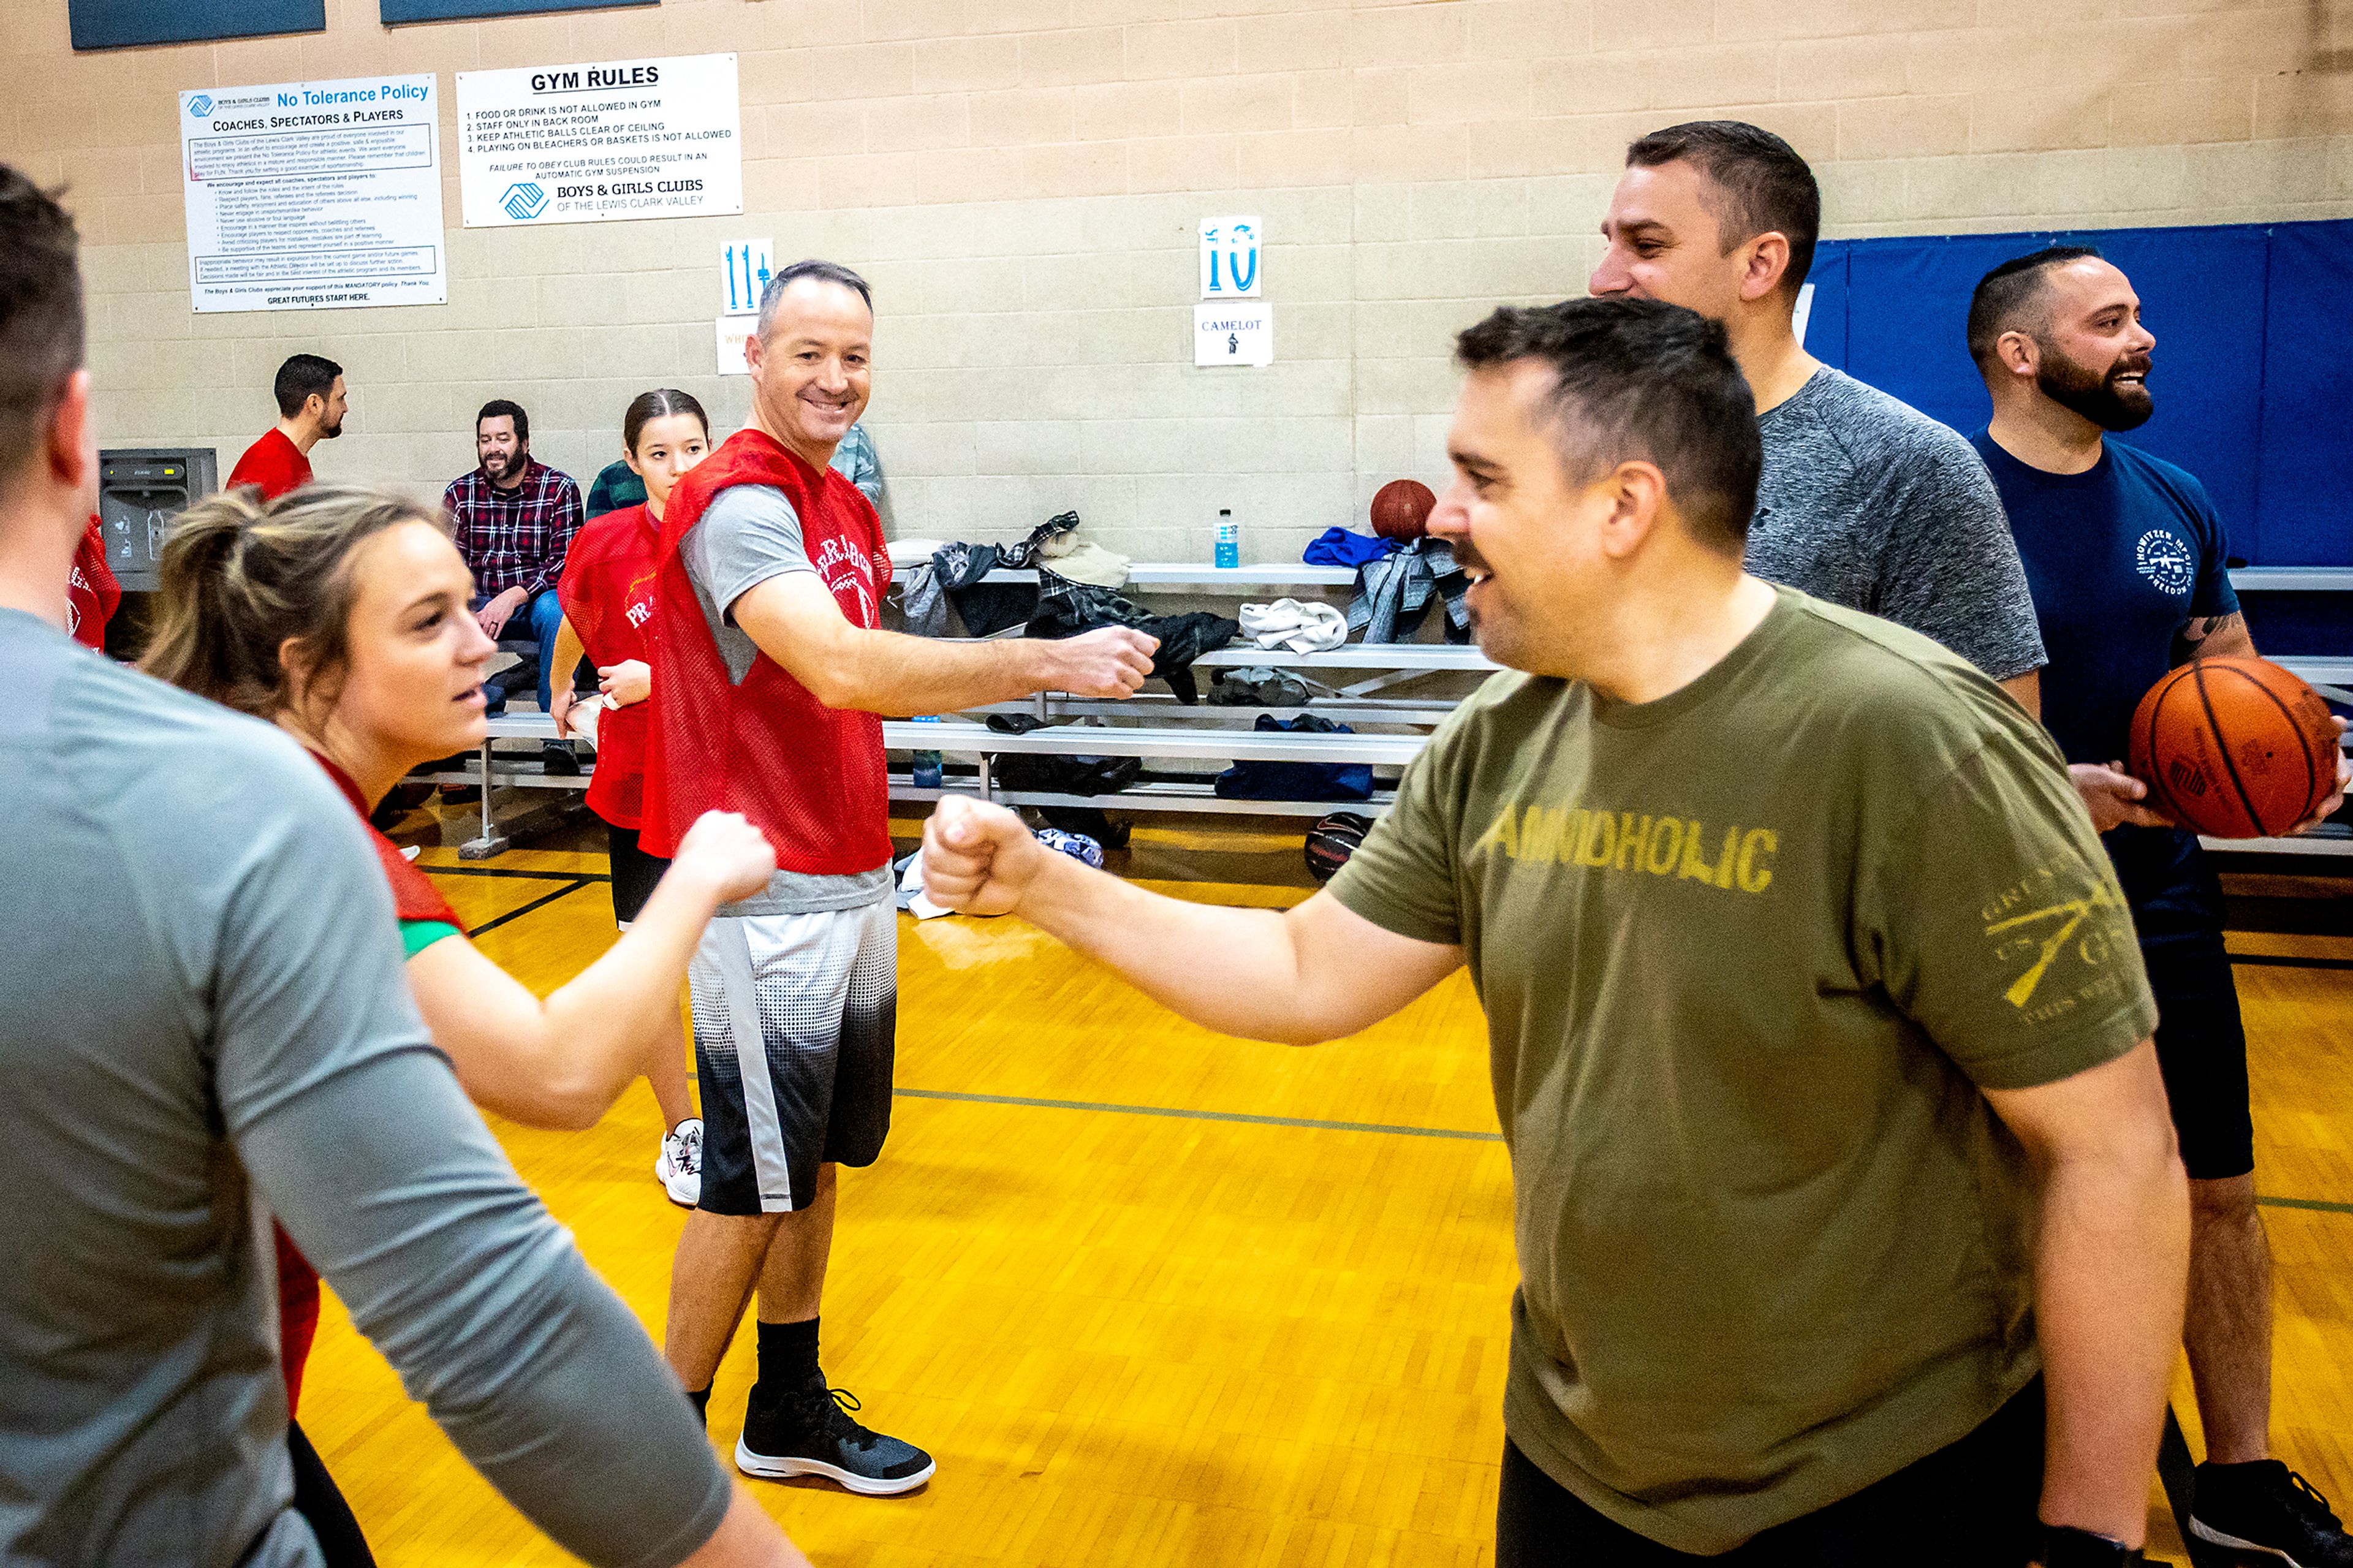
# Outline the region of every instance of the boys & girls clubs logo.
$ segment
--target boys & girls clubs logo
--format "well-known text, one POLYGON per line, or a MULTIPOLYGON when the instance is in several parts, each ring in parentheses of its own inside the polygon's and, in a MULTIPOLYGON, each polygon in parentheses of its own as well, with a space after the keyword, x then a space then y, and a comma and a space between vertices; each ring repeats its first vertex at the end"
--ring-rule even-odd
POLYGON ((520 222, 533 219, 545 210, 550 199, 542 187, 534 183, 518 183, 509 186, 501 199, 501 206, 510 216, 520 222))

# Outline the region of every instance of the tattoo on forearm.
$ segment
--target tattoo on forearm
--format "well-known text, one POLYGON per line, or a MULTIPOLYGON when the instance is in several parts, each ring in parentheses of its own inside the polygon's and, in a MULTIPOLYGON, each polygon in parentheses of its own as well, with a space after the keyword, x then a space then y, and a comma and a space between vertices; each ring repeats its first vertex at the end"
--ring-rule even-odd
POLYGON ((2217 642, 2225 646, 2235 646, 2245 641, 2243 615, 2238 611, 2221 616, 2206 617, 2193 617, 2187 621, 2177 637, 2177 658, 2200 657, 2208 651, 2207 645, 2217 642))
POLYGON ((2236 611, 2223 616, 2210 617, 2193 617, 2187 622, 2181 634, 2183 641, 2194 644, 2202 642, 2211 636, 2242 620, 2242 616, 2236 611))

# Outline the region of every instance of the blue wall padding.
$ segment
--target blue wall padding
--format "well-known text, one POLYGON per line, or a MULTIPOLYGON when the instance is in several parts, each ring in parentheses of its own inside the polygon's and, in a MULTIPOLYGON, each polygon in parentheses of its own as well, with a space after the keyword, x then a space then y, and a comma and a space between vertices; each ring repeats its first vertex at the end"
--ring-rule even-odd
POLYGON ((288 33, 324 31, 324 0, 67 0, 71 44, 76 50, 165 44, 288 33))
POLYGON ((2157 342, 2150 382, 2159 412, 2125 439, 2187 468, 2204 482, 2228 526, 2233 555, 2259 565, 2353 565, 2353 394, 2339 320, 2353 291, 2353 221, 1824 241, 1810 277, 1817 289, 1807 336, 1811 352, 1967 434, 1984 424, 1989 405, 1963 340, 1968 302, 1977 279, 1998 262, 2051 243, 2094 244, 2132 278, 2157 342))
POLYGON ((381 24, 388 26, 400 24, 465 18, 477 18, 658 4, 658 0, 379 0, 381 24))
POLYGON ((2353 355, 2341 325, 2353 295, 2353 222, 2337 221, 2274 226, 2269 254, 2269 325, 2262 370, 2261 443, 2258 468, 2260 536, 2265 564, 2342 565, 2353 562, 2353 355))
POLYGON ((1823 362, 1844 369, 1848 363, 1848 285, 1852 243, 1824 242, 1819 247, 1808 279, 1815 292, 1805 339, 1805 347, 1823 362))

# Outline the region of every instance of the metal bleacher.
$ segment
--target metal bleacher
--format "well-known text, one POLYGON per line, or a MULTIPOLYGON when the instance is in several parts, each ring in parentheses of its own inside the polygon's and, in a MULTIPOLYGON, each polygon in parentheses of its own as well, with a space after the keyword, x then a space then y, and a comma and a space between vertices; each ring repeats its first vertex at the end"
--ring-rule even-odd
MULTIPOLYGON (((1377 776, 1371 800, 1229 800, 1218 797, 1204 764, 1255 760, 1368 765, 1384 771, 1402 769, 1453 706, 1453 696, 1403 689, 1431 676, 1481 676, 1495 668, 1476 648, 1432 642, 1349 646, 1307 655, 1235 645, 1196 659, 1194 669, 1266 668, 1296 673, 1313 685, 1304 707, 1183 704, 1159 684, 1124 701, 1091 700, 1056 692, 986 707, 942 721, 885 721, 885 750, 901 755, 921 748, 973 768, 938 788, 915 785, 905 764, 893 768, 890 791, 895 800, 928 800, 964 787, 1017 805, 1085 805, 1113 809, 1314 816, 1342 808, 1377 816, 1386 809, 1394 789, 1377 776), (989 758, 1005 754, 1134 757, 1177 767, 1116 793, 1091 795, 1003 789, 993 776, 989 758), (1342 723, 1387 725, 1389 733, 1319 734, 1261 731, 1251 727, 1261 713, 1285 718, 1309 711, 1342 723), (1017 735, 976 722, 994 713, 1025 714, 1045 726, 1017 735)), ((493 795, 500 789, 584 790, 587 779, 548 774, 533 754, 500 754, 496 742, 538 742, 554 738, 552 718, 536 712, 512 712, 491 721, 480 750, 468 769, 415 775, 438 784, 480 784, 480 834, 459 848, 464 858, 493 857, 510 846, 493 795)), ((1140 563, 1132 566, 1124 592, 1270 591, 1343 588, 1356 581, 1352 569, 1275 563, 1225 569, 1197 563, 1140 563)), ((989 573, 987 583, 1035 582, 1035 571, 1008 569, 989 573)))
MULTIPOLYGON (((2241 595, 2268 593, 2353 593, 2353 567, 2242 567, 2229 573, 2232 586, 2241 595)), ((2307 856, 2353 856, 2353 828, 2331 823, 2297 837, 2247 840, 2202 840, 2209 847, 2224 851, 2307 856)), ((2353 707, 2353 654, 2342 657, 2275 657, 2273 661, 2298 675, 2331 701, 2342 707, 2353 707)))
MULTIPOLYGON (((1454 705, 1458 695, 1415 685, 1451 676, 1453 686, 1497 668, 1475 647, 1435 643, 1356 644, 1305 654, 1234 645, 1195 660, 1195 670, 1261 667, 1295 674, 1312 686, 1309 702, 1297 708, 1183 704, 1157 683, 1132 699, 1115 702, 1049 692, 936 721, 885 721, 885 749, 897 756, 924 749, 972 768, 936 787, 916 785, 904 764, 892 769, 892 798, 925 802, 964 789, 1016 805, 1099 807, 1115 810, 1314 816, 1337 809, 1380 816, 1394 796, 1392 782, 1377 775, 1371 800, 1227 800, 1217 795, 1205 765, 1248 760, 1366 764, 1385 772, 1404 768, 1454 705), (1094 795, 1002 788, 990 758, 1008 755, 1128 756, 1169 765, 1124 790, 1094 795), (1325 734, 1261 731, 1250 727, 1261 713, 1288 718, 1305 711, 1345 723, 1384 725, 1390 732, 1325 734), (1026 715, 1043 726, 1015 734, 976 721, 992 714, 1026 715)), ((494 719, 471 768, 425 775, 436 783, 480 784, 480 833, 459 850, 468 859, 495 856, 509 846, 491 797, 497 788, 581 790, 587 778, 547 774, 534 755, 497 755, 496 741, 537 742, 554 738, 551 718, 526 711, 494 719)), ((1355 580, 1348 568, 1273 564, 1225 568, 1184 563, 1143 563, 1131 567, 1128 593, 1336 588, 1355 580)), ((2353 568, 2241 568, 2231 574, 2240 592, 2353 592, 2353 568)), ((2205 841, 2218 851, 2353 857, 2353 829, 2333 824, 2295 838, 2205 841)), ((2338 704, 2353 706, 2353 656, 2277 659, 2338 704)), ((1034 571, 1000 570, 984 582, 1035 581, 1034 571)))
MULTIPOLYGON (((1194 660, 1195 671, 1263 668, 1300 676, 1312 689, 1306 704, 1290 707, 1183 703, 1157 686, 1116 702, 1053 693, 973 710, 973 714, 1020 713, 1047 725, 1016 736, 976 723, 885 722, 886 748, 935 750, 945 759, 975 759, 972 788, 1006 805, 1315 817, 1338 809, 1378 816, 1393 799, 1393 785, 1377 775, 1369 800, 1222 799, 1201 765, 1265 760, 1402 769, 1454 706, 1454 695, 1402 689, 1432 676, 1482 676, 1496 668, 1475 647, 1433 643, 1353 644, 1321 652, 1295 653, 1238 643, 1194 660), (1008 753, 1134 757, 1159 764, 1192 763, 1196 771, 1162 768, 1123 791, 1092 795, 1002 788, 988 758, 1008 753), (1261 714, 1285 720, 1304 711, 1352 726, 1371 723, 1407 732, 1321 734, 1261 731, 1252 727, 1261 714)), ((1354 568, 1278 563, 1223 568, 1198 563, 1133 563, 1123 593, 1187 593, 1238 596, 1348 587, 1356 581, 1354 568)), ((891 791, 895 799, 929 800, 953 788, 919 786, 894 768, 891 791)), ((983 578, 986 583, 1036 582, 1034 569, 999 569, 983 578)))
MULTIPOLYGON (((1365 764, 1382 769, 1403 769, 1451 704, 1388 699, 1339 699, 1332 705, 1364 717, 1367 700, 1383 704, 1368 710, 1379 722, 1421 728, 1422 733, 1308 734, 1167 724, 1170 716, 1252 721, 1260 712, 1327 711, 1321 700, 1303 710, 1180 705, 1165 696, 1125 703, 1089 702, 1050 692, 1029 703, 997 705, 999 710, 1088 721, 1057 722, 1021 733, 1003 732, 970 721, 884 721, 885 750, 902 753, 923 749, 976 762, 970 787, 987 797, 1019 805, 1084 805, 1122 809, 1316 816, 1339 808, 1377 816, 1386 809, 1393 791, 1377 784, 1370 801, 1227 800, 1217 796, 1208 777, 1153 779, 1117 793, 1092 795, 1000 789, 991 776, 990 757, 1004 754, 1123 756, 1195 764, 1250 760, 1365 764), (1110 710, 1134 722, 1103 723, 1095 710, 1110 710)), ((414 775, 420 782, 479 785, 480 833, 459 848, 465 859, 494 857, 510 846, 492 797, 499 788, 585 790, 588 778, 547 774, 534 753, 539 742, 555 738, 552 717, 522 711, 493 718, 470 769, 414 775), (533 752, 516 756, 495 752, 499 741, 528 742, 533 752)), ((1238 649, 1206 656, 1195 668, 1223 658, 1231 665, 1373 672, 1358 688, 1440 671, 1493 669, 1473 649, 1435 645, 1398 644, 1303 655, 1238 649)), ((953 790, 915 785, 906 769, 893 769, 890 789, 893 799, 931 800, 953 790)))

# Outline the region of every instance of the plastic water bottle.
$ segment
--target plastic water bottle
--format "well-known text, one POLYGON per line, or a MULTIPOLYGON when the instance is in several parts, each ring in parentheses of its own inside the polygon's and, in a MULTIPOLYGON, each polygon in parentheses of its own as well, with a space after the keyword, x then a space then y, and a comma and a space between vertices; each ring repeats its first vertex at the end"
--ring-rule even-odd
POLYGON ((1236 569, 1240 564, 1238 529, 1229 509, 1220 509, 1215 534, 1214 564, 1217 569, 1236 569))
MULTIPOLYGON (((911 782, 914 787, 937 789, 942 786, 941 753, 934 750, 919 750, 913 752, 911 782)), ((939 716, 915 716, 915 722, 939 723, 943 721, 939 716)))

